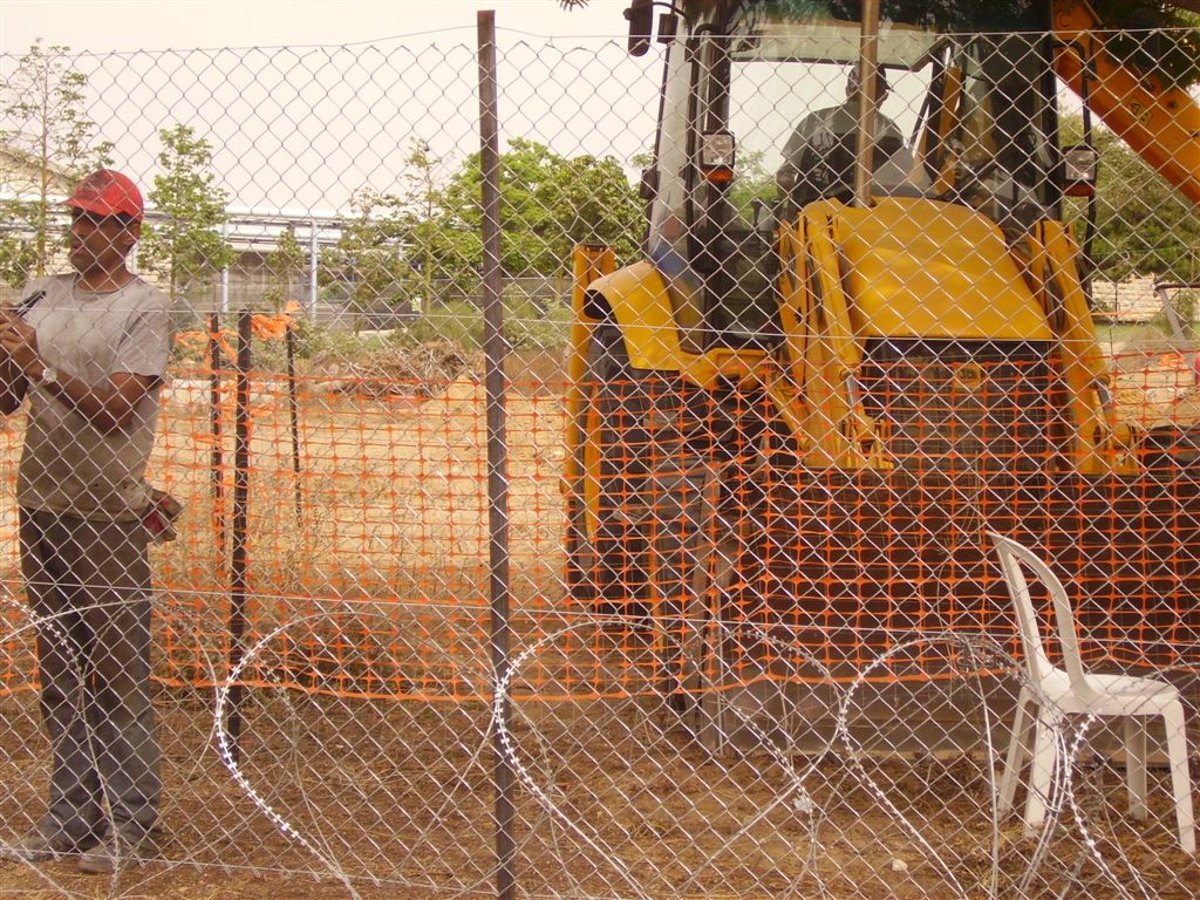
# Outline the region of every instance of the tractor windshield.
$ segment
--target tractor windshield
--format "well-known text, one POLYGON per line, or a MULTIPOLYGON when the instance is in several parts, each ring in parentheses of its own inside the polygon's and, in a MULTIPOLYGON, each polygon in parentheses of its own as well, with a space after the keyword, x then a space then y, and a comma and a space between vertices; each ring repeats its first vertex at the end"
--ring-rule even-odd
MULTIPOLYGON (((775 327, 777 267, 773 238, 777 222, 792 219, 811 201, 824 198, 852 199, 858 116, 859 3, 809 0, 748 1, 740 4, 707 4, 715 20, 683 23, 668 50, 663 119, 656 155, 660 187, 651 213, 650 255, 671 278, 677 317, 692 348, 769 339, 775 327), (717 181, 704 169, 706 139, 728 134, 735 149, 731 179, 717 181)), ((1036 219, 1048 201, 1048 175, 1055 159, 1048 136, 1054 132, 1053 97, 1041 5, 1031 0, 923 0, 882 0, 871 185, 873 195, 924 196, 972 204, 1003 224, 1015 215, 1036 219), (984 33, 1002 25, 1005 35, 984 33)))

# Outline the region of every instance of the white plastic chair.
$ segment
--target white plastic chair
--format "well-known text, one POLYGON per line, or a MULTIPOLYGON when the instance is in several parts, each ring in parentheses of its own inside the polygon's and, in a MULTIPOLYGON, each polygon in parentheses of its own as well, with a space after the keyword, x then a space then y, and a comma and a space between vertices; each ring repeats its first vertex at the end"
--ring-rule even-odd
POLYGON ((1062 583, 1047 566, 1024 546, 989 530, 1018 619, 1029 682, 1022 687, 1000 787, 999 815, 1011 810, 1018 777, 1027 757, 1032 759, 1024 819, 1027 830, 1043 825, 1047 799, 1060 763, 1058 742, 1054 739, 1068 715, 1123 717, 1127 784, 1131 814, 1136 818, 1147 817, 1147 729, 1151 720, 1161 716, 1165 728, 1180 847, 1194 856, 1196 847, 1183 709, 1177 688, 1154 678, 1088 673, 1082 667, 1072 608, 1062 583), (1051 596, 1065 669, 1056 668, 1046 655, 1022 565, 1047 587, 1051 596), (1032 747, 1029 742, 1029 727, 1035 729, 1032 747))

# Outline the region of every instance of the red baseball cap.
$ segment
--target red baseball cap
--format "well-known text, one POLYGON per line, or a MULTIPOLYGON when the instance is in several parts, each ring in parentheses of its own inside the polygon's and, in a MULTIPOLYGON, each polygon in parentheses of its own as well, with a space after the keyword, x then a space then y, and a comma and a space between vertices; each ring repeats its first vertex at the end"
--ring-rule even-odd
POLYGON ((101 169, 83 178, 65 204, 101 216, 127 215, 139 223, 144 219, 144 208, 142 195, 133 181, 123 174, 109 169, 101 169))

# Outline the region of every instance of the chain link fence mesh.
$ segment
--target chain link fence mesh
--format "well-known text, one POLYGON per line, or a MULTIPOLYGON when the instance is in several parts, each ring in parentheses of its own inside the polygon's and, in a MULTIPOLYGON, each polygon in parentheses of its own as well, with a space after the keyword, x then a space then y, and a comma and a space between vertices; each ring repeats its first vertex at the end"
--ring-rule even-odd
MULTIPOLYGON (((1198 209, 1082 107, 1063 81, 1090 52, 1096 103, 1125 105, 1089 34, 952 35, 922 46, 919 31, 884 37, 872 205, 854 206, 854 91, 848 63, 802 62, 814 33, 754 18, 734 23, 737 38, 658 41, 636 58, 617 40, 555 41, 505 35, 498 46, 503 337, 502 465, 490 466, 477 48, 464 42, 89 55, 46 46, 0 60, 4 76, 2 272, 14 306, 36 278, 79 266, 62 204, 80 171, 106 161, 142 186, 148 211, 132 267, 167 296, 175 335, 146 479, 184 502, 174 541, 155 544, 151 673, 163 792, 146 860, 118 858, 108 893, 186 896, 201 883, 250 897, 303 887, 306 897, 492 894, 500 876, 526 896, 1195 896, 1200 890, 1192 826, 1200 652, 1200 374, 1195 333, 1200 272, 1198 209), (1088 671, 1145 677, 1116 716, 1078 707, 1064 675, 1034 676, 989 530, 1027 544, 1065 584, 1088 671), (1064 199, 1057 146, 1087 137, 1100 149, 1096 199, 1064 199), (496 524, 488 476, 505 483, 506 653, 495 659, 496 524), (1015 797, 1005 792, 1014 723, 1027 702, 1039 710, 1015 797), (1160 715, 1177 697, 1185 723, 1160 715)), ((53 750, 42 721, 37 641, 66 659, 97 833, 128 825, 107 755, 120 722, 96 721, 109 678, 86 632, 105 584, 86 584, 62 612, 31 611, 20 569, 13 484, 0 527, 4 595, 0 602, 0 844, 10 858, 42 827, 53 750)), ((74 858, 3 863, 2 886, 87 895, 74 858)), ((1190 31, 1125 34, 1129 58, 1168 60, 1190 31)), ((1064 666, 1050 594, 1030 581, 1049 660, 1064 666)), ((15 483, 27 417, 13 414, 0 433, 8 480, 15 483)), ((32 404, 70 404, 77 434, 98 430, 78 402, 35 384, 32 404)))

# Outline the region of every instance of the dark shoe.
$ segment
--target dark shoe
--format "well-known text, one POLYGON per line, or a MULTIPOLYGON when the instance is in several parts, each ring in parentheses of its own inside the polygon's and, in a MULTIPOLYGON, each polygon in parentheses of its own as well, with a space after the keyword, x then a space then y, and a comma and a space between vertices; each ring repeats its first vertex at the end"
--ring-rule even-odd
POLYGON ((39 832, 35 832, 10 845, 0 846, 0 859, 10 861, 33 863, 55 861, 80 852, 79 845, 64 840, 48 838, 39 832))
POLYGON ((118 835, 110 838, 80 855, 78 867, 81 872, 92 874, 111 874, 120 869, 139 866, 156 855, 150 838, 143 838, 136 841, 118 835))

